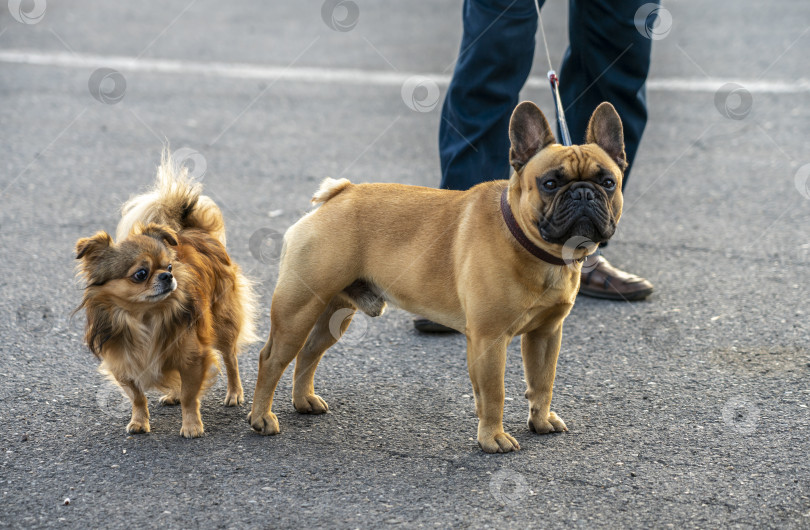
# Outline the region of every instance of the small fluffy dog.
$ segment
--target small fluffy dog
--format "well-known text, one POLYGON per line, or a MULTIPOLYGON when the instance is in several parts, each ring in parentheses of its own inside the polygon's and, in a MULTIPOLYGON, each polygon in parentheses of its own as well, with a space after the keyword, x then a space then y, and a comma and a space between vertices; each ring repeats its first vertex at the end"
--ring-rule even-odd
POLYGON ((254 333, 255 296, 248 281, 226 252, 224 219, 219 208, 208 196, 201 196, 201 186, 189 179, 186 168, 178 166, 166 150, 163 155, 153 190, 124 203, 115 241, 103 230, 76 243, 76 258, 80 260, 79 273, 86 283, 80 309, 85 309, 87 319, 85 337, 88 347, 102 361, 99 370, 121 386, 132 401, 132 416, 127 428, 128 433, 145 433, 150 431, 146 390, 158 389, 166 393, 159 401, 166 405, 182 404, 181 435, 190 439, 203 435, 199 397, 213 383, 219 370, 217 349, 223 358, 227 373, 226 406, 242 405, 244 398, 238 368, 237 356, 244 344, 256 340, 254 333))

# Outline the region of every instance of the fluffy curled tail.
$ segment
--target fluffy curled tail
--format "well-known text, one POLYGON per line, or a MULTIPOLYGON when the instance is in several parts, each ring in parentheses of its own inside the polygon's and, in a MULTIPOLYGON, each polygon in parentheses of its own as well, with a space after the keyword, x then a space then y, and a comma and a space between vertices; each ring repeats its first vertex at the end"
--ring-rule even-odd
POLYGON ((329 200, 343 191, 347 188, 352 185, 348 179, 342 178, 338 180, 331 178, 325 178, 322 182, 319 188, 310 201, 317 206, 329 200))
POLYGON ((116 230, 116 240, 120 241, 127 237, 138 224, 156 223, 168 226, 177 231, 190 228, 198 228, 206 231, 225 245, 225 229, 223 216, 219 208, 210 197, 201 195, 202 185, 191 178, 188 174, 188 169, 173 159, 168 149, 164 149, 154 186, 150 191, 132 198, 122 205, 122 218, 116 230))

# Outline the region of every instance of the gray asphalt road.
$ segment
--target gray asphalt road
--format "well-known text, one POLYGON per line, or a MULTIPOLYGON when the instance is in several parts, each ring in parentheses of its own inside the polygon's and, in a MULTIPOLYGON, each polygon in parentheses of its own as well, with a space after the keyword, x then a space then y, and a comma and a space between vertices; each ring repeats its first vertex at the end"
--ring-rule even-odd
MULTIPOLYGON (((460 38, 460 2, 357 2, 359 19, 336 32, 322 19, 322 2, 49 2, 39 21, 33 1, 22 4, 29 21, 0 7, 0 287, 0 526, 36 526, 383 526, 777 527, 810 527, 810 403, 807 302, 810 291, 810 188, 808 58, 810 4, 791 1, 668 2, 672 26, 655 44, 650 99, 651 118, 628 192, 620 231, 607 254, 614 263, 652 279, 658 292, 644 303, 626 304, 580 299, 566 323, 553 406, 571 428, 565 435, 535 436, 528 431, 518 342, 509 347, 505 424, 524 450, 510 455, 484 455, 474 443, 476 425, 462 337, 418 336, 404 311, 355 322, 349 336, 326 354, 315 383, 332 410, 322 418, 296 415, 290 402, 290 373, 281 382, 275 409, 284 433, 267 439, 249 431, 243 410, 222 407, 223 382, 203 400, 204 439, 181 440, 179 410, 151 403, 152 434, 126 437, 127 403, 95 372, 96 362, 81 342, 81 318, 68 319, 81 294, 73 276, 75 240, 101 229, 114 230, 119 203, 151 182, 162 142, 198 151, 205 163, 204 185, 227 214, 230 253, 258 281, 264 307, 261 332, 267 334, 269 301, 276 274, 272 248, 252 249, 248 241, 260 229, 282 233, 307 207, 309 196, 323 176, 435 186, 439 179, 436 140, 439 107, 417 113, 404 104, 398 77, 420 72, 440 80, 451 73, 460 38), (105 85, 93 95, 87 86, 94 70, 113 64, 127 87, 105 85), (729 80, 743 89, 725 98, 715 90, 729 80), (365 70, 347 81, 329 78, 346 69, 365 70), (233 63, 254 65, 238 76, 233 63), (116 57, 140 58, 124 68, 116 57), (204 72, 183 71, 196 63, 204 72)), ((565 46, 565 6, 551 3, 543 12, 556 64, 565 46)), ((243 355, 241 365, 248 400, 253 393, 260 343, 243 355)), ((523 93, 550 113, 550 97, 542 82, 523 93)), ((534 75, 542 77, 546 68, 539 48, 534 75)))

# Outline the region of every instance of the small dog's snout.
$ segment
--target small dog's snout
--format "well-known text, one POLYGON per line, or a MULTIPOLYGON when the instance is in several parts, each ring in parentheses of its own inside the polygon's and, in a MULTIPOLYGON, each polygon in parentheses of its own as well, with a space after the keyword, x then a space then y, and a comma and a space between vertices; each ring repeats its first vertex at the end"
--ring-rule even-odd
POLYGON ((159 280, 163 282, 169 282, 173 279, 173 275, 169 272, 164 272, 160 274, 159 273, 158 280, 159 280))
POLYGON ((576 185, 571 187, 571 191, 570 191, 572 200, 579 201, 593 201, 595 198, 594 190, 590 187, 584 184, 576 185))

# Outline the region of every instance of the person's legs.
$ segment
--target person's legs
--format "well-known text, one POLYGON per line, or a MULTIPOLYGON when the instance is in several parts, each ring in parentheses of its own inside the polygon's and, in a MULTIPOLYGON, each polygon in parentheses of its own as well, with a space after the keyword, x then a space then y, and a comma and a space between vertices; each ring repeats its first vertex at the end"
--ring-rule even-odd
MULTIPOLYGON (((466 190, 482 181, 508 178, 508 123, 522 88, 530 72, 534 52, 537 18, 532 0, 465 0, 463 11, 464 29, 460 53, 442 110, 439 139, 442 176, 441 188, 466 190)), ((583 141, 590 116, 600 102, 609 101, 615 106, 623 122, 628 165, 623 183, 626 184, 647 119, 645 85, 650 63, 651 41, 635 29, 635 13, 644 0, 570 0, 569 31, 570 44, 561 67, 561 97, 574 144, 583 141)), ((613 268, 603 257, 597 256, 584 274, 581 293, 613 299, 643 299, 652 292, 652 285, 645 280, 613 268)), ((415 325, 419 330, 446 331, 424 318, 416 318, 415 325)))
POLYGON ((533 0, 464 0, 463 19, 464 30, 459 55, 443 106, 439 134, 439 146, 442 176, 441 188, 465 190, 483 181, 509 178, 509 142, 507 133, 510 116, 518 101, 519 93, 531 70, 537 25, 536 9, 533 0))
MULTIPOLYGON (((647 119, 645 83, 649 71, 652 41, 637 30, 635 23, 636 10, 651 0, 570 0, 569 27, 569 46, 564 58, 560 75, 561 96, 573 142, 583 142, 589 119, 594 109, 603 101, 612 102, 622 120, 628 165, 623 182, 624 192, 647 119)), ((617 300, 641 300, 653 292, 653 285, 643 278, 615 269, 600 253, 589 257, 584 264, 580 293, 588 296, 617 300)))
POLYGON ((614 105, 623 123, 628 166, 623 185, 626 184, 647 120, 645 84, 649 70, 652 41, 637 30, 635 23, 636 10, 651 0, 570 0, 569 25, 569 47, 565 54, 560 75, 561 96, 573 142, 580 143, 584 138, 589 118, 596 107, 605 100, 614 105))

